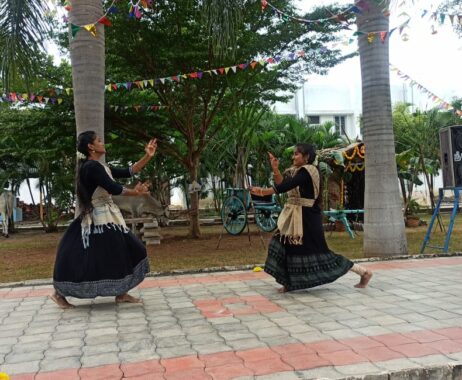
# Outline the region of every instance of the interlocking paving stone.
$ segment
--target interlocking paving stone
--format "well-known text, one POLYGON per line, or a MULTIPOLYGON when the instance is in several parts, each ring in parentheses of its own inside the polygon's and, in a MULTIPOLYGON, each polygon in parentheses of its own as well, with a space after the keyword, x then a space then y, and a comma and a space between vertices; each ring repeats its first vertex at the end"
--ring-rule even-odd
POLYGON ((427 363, 440 365, 462 361, 462 311, 460 271, 462 267, 462 258, 453 257, 421 260, 390 261, 365 263, 376 272, 369 288, 360 290, 353 288, 358 279, 350 273, 334 283, 305 291, 280 294, 272 278, 263 273, 235 272, 148 278, 132 293, 143 297, 144 305, 115 304, 112 297, 84 300, 70 299, 78 307, 65 311, 58 309, 48 297, 51 292, 51 286, 0 289, 0 371, 37 379, 86 378, 115 378, 142 376, 148 368, 154 368, 150 379, 223 378, 276 379, 363 376, 369 373, 370 379, 381 380, 381 372, 423 367, 427 363), (203 299, 226 308, 226 316, 203 314, 208 305, 198 307, 203 299), (187 357, 196 357, 198 366, 188 366, 187 357), (170 367, 169 371, 161 364, 167 359, 170 367), (228 357, 229 361, 219 363, 219 357, 228 357), (246 356, 249 351, 259 353, 254 357, 246 356))

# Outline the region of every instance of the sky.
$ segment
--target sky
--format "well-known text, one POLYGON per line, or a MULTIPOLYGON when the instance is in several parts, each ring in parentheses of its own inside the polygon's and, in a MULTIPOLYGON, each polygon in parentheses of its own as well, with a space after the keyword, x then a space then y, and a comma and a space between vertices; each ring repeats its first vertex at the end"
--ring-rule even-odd
MULTIPOLYGON (((429 15, 422 17, 423 10, 435 10, 444 1, 440 0, 413 1, 407 0, 408 5, 395 6, 390 9, 390 29, 401 24, 408 17, 400 16, 405 11, 411 18, 409 26, 405 31, 409 38, 405 42, 397 31, 393 33, 389 41, 390 51, 390 63, 398 68, 417 82, 442 99, 449 102, 455 97, 462 97, 462 75, 459 74, 462 61, 462 37, 459 38, 452 28, 447 17, 442 26, 430 19, 429 15), (432 35, 432 25, 434 25, 437 33, 432 35)), ((355 57, 331 69, 327 76, 311 75, 307 77, 308 83, 338 83, 345 80, 354 81, 360 87, 361 83, 359 57, 355 57)), ((312 10, 312 5, 351 4, 351 1, 339 0, 335 2, 331 0, 318 0, 311 2, 304 0, 299 1, 299 8, 304 11, 312 10)), ((402 84, 403 80, 394 72, 390 72, 391 84, 402 84)), ((356 42, 344 48, 345 53, 354 51, 357 47, 356 42)), ((424 98, 428 99, 428 108, 436 105, 423 93, 424 98)), ((416 88, 414 92, 421 92, 416 88)), ((402 4, 402 0, 396 1, 402 4)))

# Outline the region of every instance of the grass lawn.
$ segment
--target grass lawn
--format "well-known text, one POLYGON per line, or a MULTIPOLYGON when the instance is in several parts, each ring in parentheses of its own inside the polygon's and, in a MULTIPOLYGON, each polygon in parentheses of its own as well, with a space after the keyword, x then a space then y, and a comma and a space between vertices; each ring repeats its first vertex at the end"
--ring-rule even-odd
MULTIPOLYGON (((251 225, 250 242, 246 231, 239 236, 232 236, 224 233, 219 248, 216 247, 223 226, 201 226, 202 239, 187 239, 188 227, 168 227, 162 229, 162 241, 160 245, 147 247, 152 271, 159 272, 169 271, 177 269, 183 270, 215 267, 265 263, 266 252, 255 224, 251 225)), ((56 248, 62 233, 45 233, 41 231, 30 231, 20 230, 8 239, 0 237, 0 282, 10 282, 53 277, 52 273, 56 248)), ((330 248, 334 251, 353 259, 363 257, 362 247, 363 239, 363 232, 358 232, 355 239, 349 239, 347 232, 326 232, 326 237, 330 248)), ((409 254, 415 254, 419 253, 427 227, 406 228, 408 243, 409 254)), ((450 243, 450 252, 462 251, 462 217, 458 214, 453 230, 450 243)), ((443 246, 445 234, 436 226, 432 235, 431 245, 443 246)), ((272 234, 267 233, 262 233, 262 237, 266 245, 272 234)), ((443 223, 447 228, 449 221, 449 215, 445 214, 443 218, 443 223)), ((442 252, 428 247, 424 253, 437 253, 442 252)), ((423 215, 421 219, 429 221, 430 215, 423 215)))

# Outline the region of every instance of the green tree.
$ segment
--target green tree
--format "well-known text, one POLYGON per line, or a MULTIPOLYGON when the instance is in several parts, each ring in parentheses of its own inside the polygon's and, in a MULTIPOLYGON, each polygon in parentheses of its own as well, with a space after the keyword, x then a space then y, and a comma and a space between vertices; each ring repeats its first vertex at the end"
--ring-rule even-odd
MULTIPOLYGON (((202 79, 180 79, 180 84, 172 80, 156 83, 154 91, 161 103, 167 106, 169 132, 163 126, 163 150, 187 168, 189 183, 198 180, 201 157, 208 143, 223 125, 230 123, 223 121, 235 114, 234 107, 246 107, 250 99, 256 99, 261 105, 288 98, 277 95, 279 91, 293 91, 301 72, 323 71, 339 62, 341 58, 336 51, 321 52, 325 43, 334 39, 334 32, 340 29, 341 25, 334 23, 316 25, 307 33, 306 26, 296 23, 276 23, 269 11, 261 13, 255 3, 245 2, 242 6, 242 21, 235 24, 236 42, 239 47, 233 59, 226 55, 216 55, 206 26, 203 21, 202 6, 197 2, 180 1, 174 4, 169 2, 156 2, 156 13, 148 13, 138 22, 120 16, 114 23, 114 27, 107 31, 109 37, 106 45, 108 49, 107 62, 109 82, 166 77, 181 73, 202 72, 202 79), (216 75, 205 71, 249 61, 260 56, 275 56, 304 49, 306 56, 297 61, 282 61, 276 69, 258 65, 253 69, 247 68, 244 74, 239 67, 236 74, 216 75)), ((200 235, 198 220, 198 194, 191 194, 191 235, 196 237, 200 235)), ((305 16, 317 19, 326 14, 327 9, 305 16)), ((127 93, 128 102, 132 93, 127 93)))

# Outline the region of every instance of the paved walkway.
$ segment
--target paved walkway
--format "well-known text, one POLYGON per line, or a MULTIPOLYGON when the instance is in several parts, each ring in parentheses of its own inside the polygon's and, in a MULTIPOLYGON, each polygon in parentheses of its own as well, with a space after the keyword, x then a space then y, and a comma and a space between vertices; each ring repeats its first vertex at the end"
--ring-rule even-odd
POLYGON ((95 300, 70 300, 78 306, 72 310, 61 310, 47 297, 51 292, 51 286, 24 287, 0 289, 0 372, 8 373, 12 379, 60 380, 73 379, 182 379, 291 379, 344 378, 355 375, 375 374, 432 365, 461 364, 462 354, 462 257, 377 262, 365 264, 375 272, 369 288, 359 290, 353 287, 358 277, 350 273, 334 283, 307 291, 279 294, 272 278, 262 272, 233 272, 153 278, 146 279, 132 294, 142 296, 144 305, 115 305, 112 298, 99 298, 95 300))

